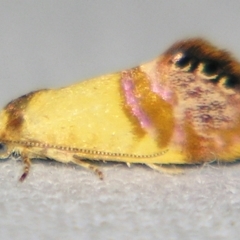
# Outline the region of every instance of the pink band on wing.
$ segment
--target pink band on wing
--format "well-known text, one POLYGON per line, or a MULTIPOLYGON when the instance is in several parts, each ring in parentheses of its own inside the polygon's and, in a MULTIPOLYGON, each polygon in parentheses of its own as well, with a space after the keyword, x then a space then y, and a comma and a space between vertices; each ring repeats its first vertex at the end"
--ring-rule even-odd
POLYGON ((162 84, 161 75, 160 77, 159 68, 159 59, 156 59, 148 63, 144 64, 140 66, 142 72, 143 72, 147 75, 149 82, 150 82, 152 91, 158 95, 161 98, 171 104, 173 101, 173 91, 167 86, 162 84))
POLYGON ((155 93, 160 97, 167 102, 172 103, 173 96, 173 92, 166 87, 161 86, 157 81, 152 81, 151 84, 151 88, 154 93, 155 93))
POLYGON ((139 103, 138 98, 136 97, 134 92, 135 88, 131 71, 123 71, 122 73, 122 77, 121 81, 122 83, 122 87, 124 91, 125 98, 128 106, 130 107, 132 112, 134 116, 136 116, 140 123, 141 127, 152 134, 153 134, 154 131, 153 130, 154 128, 151 122, 151 121, 147 115, 141 107, 139 103))

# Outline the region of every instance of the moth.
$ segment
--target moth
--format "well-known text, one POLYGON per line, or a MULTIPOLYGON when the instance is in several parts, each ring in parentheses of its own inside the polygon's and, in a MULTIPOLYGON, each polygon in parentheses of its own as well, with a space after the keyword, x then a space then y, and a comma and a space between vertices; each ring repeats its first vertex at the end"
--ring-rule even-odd
POLYGON ((112 161, 145 164, 154 169, 161 169, 161 165, 168 164, 191 164, 215 161, 233 162, 240 157, 240 64, 226 51, 219 49, 203 39, 196 38, 181 41, 174 44, 164 53, 152 61, 139 66, 111 74, 105 75, 58 89, 47 89, 31 92, 14 100, 7 104, 0 114, 0 159, 21 158, 24 164, 24 170, 19 181, 23 181, 28 175, 32 159, 36 158, 45 159, 53 159, 62 163, 72 162, 93 171, 103 179, 103 173, 94 165, 94 161, 112 161))

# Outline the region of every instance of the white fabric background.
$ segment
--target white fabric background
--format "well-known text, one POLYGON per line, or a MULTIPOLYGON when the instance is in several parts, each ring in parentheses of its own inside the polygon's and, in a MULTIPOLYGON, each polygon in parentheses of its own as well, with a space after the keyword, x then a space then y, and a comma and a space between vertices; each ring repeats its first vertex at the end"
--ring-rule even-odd
MULTIPOLYGON (((184 175, 172 176, 161 174, 141 165, 137 165, 129 168, 123 164, 99 164, 105 175, 104 181, 100 181, 95 175, 77 166, 44 161, 35 161, 28 179, 23 184, 17 181, 22 169, 21 162, 3 161, 0 165, 0 239, 179 239, 238 239, 240 232, 240 164, 198 166, 186 168, 184 175)), ((239 28, 240 16, 240 1, 188 0, 165 1, 127 0, 77 1, 69 0, 15 1, 0 0, 0 106, 2 107, 10 100, 36 89, 61 87, 84 79, 134 66, 150 60, 160 54, 175 41, 188 37, 202 36, 231 51, 240 59, 240 32, 239 28)))

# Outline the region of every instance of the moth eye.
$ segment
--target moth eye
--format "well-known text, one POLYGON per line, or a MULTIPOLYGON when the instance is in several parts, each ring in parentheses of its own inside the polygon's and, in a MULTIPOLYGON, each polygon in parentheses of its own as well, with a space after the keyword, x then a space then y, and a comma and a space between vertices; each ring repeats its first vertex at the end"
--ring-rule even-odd
POLYGON ((0 154, 5 153, 7 150, 7 145, 3 143, 0 143, 0 154))
POLYGON ((208 76, 216 75, 218 73, 219 67, 217 63, 212 61, 208 61, 210 62, 204 62, 203 65, 202 69, 202 73, 208 76))

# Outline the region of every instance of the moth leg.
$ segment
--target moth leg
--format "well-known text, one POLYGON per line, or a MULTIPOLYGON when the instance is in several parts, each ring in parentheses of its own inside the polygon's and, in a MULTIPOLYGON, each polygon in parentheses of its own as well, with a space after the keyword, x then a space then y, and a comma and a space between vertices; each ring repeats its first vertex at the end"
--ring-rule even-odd
POLYGON ((99 179, 103 180, 103 174, 97 167, 92 164, 88 163, 84 161, 78 156, 77 155, 73 155, 73 157, 72 161, 76 164, 82 167, 92 171, 97 175, 98 175, 99 179))
POLYGON ((126 165, 130 168, 131 167, 131 163, 127 162, 126 161, 126 165))
POLYGON ((147 163, 149 164, 144 164, 146 165, 154 170, 158 171, 163 173, 176 175, 178 174, 182 174, 183 172, 183 170, 175 166, 170 168, 171 167, 164 167, 164 166, 152 163, 147 163))
POLYGON ((21 156, 24 164, 24 168, 23 173, 20 178, 19 181, 23 182, 26 178, 28 175, 30 169, 31 163, 31 161, 27 154, 25 154, 21 156))

